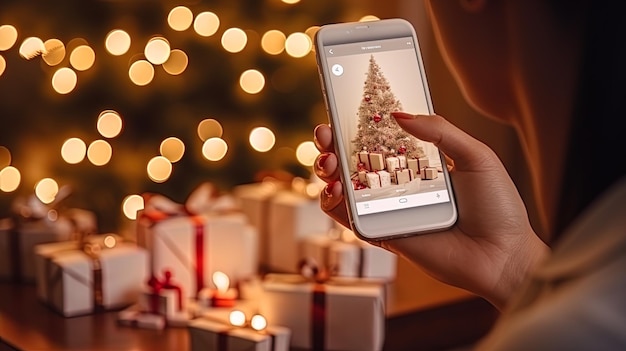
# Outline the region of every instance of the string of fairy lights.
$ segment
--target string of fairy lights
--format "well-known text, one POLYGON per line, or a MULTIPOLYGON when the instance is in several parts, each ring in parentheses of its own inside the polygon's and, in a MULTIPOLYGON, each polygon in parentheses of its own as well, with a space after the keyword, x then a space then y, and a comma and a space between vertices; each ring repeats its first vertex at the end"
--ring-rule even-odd
MULTIPOLYGON (((41 60, 47 65, 55 69, 50 81, 51 89, 59 95, 70 94, 80 87, 81 73, 93 68, 96 61, 96 50, 83 38, 75 38, 65 43, 55 38, 44 40, 35 36, 22 39, 18 49, 19 55, 26 60, 41 60)), ((124 126, 124 117, 115 110, 103 110, 95 120, 96 128, 101 138, 94 140, 84 140, 78 137, 71 137, 64 141, 60 150, 63 161, 71 165, 81 163, 86 159, 95 166, 100 167, 107 165, 113 156, 114 150, 111 141, 122 133, 124 126)), ((169 75, 176 76, 184 73, 189 63, 188 55, 184 50, 173 47, 165 36, 155 35, 148 40, 143 47, 143 53, 128 66, 128 79, 137 86, 148 86, 154 81, 156 69, 162 69, 169 75)), ((261 37, 260 47, 267 55, 279 55, 285 53, 295 59, 309 55, 313 49, 313 36, 319 27, 313 26, 303 31, 288 34, 276 29, 267 30, 261 37)), ((192 31, 200 37, 210 37, 218 34, 221 26, 220 17, 215 13, 207 11, 194 14, 187 6, 175 6, 168 12, 167 25, 176 32, 192 31)), ((146 176, 155 183, 166 182, 172 173, 173 165, 182 159, 186 150, 185 142, 174 136, 163 139, 159 147, 159 153, 146 163, 146 176)), ((202 142, 202 155, 210 163, 224 158, 228 151, 228 145, 222 137, 223 127, 217 119, 204 119, 197 126, 197 134, 202 142)), ((19 188, 22 181, 21 171, 12 165, 12 155, 8 148, 0 145, 0 191, 10 193, 19 188)), ((133 37, 122 28, 114 28, 108 32, 103 42, 107 53, 113 56, 120 56, 129 53, 133 37)), ((244 50, 249 43, 248 36, 242 28, 230 27, 223 30, 220 43, 225 51, 235 54, 244 50)), ((19 29, 10 24, 1 24, 0 29, 0 79, 8 67, 2 53, 15 48, 19 38, 19 29)), ((276 143, 275 133, 267 127, 257 127, 249 132, 248 143, 256 152, 269 152, 276 143)), ((242 72, 239 78, 239 87, 246 94, 258 94, 265 88, 266 80, 264 74, 259 70, 252 68, 242 72)), ((34 192, 38 199, 47 205, 54 202, 59 190, 59 184, 52 178, 43 178, 35 183, 34 192)), ((296 149, 296 158, 303 166, 311 166, 318 152, 312 141, 304 141, 296 149)), ((124 198, 122 209, 127 218, 135 219, 136 212, 144 207, 143 198, 135 193, 124 198)), ((281 0, 291 6, 300 0, 281 0)), ((378 19, 374 16, 364 16, 361 21, 378 19)))

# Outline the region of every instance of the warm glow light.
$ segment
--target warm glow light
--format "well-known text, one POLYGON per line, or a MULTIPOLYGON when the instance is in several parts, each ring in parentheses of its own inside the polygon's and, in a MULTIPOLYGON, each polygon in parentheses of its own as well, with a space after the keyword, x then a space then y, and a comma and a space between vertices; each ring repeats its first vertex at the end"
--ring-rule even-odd
POLYGON ((6 167, 7 166, 11 164, 11 161, 12 157, 10 152, 9 149, 3 146, 0 146, 0 168, 6 167))
POLYGON ((166 157, 160 156, 156 156, 151 159, 148 163, 147 168, 147 172, 150 179, 155 182, 161 183, 167 180, 171 176, 172 170, 172 165, 170 161, 166 157))
POLYGON ((251 319, 250 324, 252 328, 258 331, 262 331, 263 330, 267 327, 267 322, 266 318, 261 315, 256 314, 258 315, 254 315, 251 319))
POLYGON ((184 72, 188 65, 188 56, 182 50, 176 49, 171 51, 168 60, 164 63, 162 67, 168 74, 173 75, 178 75, 184 72))
POLYGON ((77 76, 75 72, 70 68, 64 67, 57 70, 54 74, 52 78, 52 86, 55 91, 60 94, 67 94, 71 92, 76 87, 77 81, 77 76))
POLYGON ((202 12, 196 16, 193 25, 195 30, 197 34, 204 37, 208 37, 214 35, 217 31, 219 27, 220 23, 219 17, 215 13, 209 12, 202 12))
POLYGON ((231 325, 239 327, 244 326, 246 321, 246 317, 244 312, 239 310, 234 310, 230 312, 229 319, 231 325))
POLYGON ((228 276, 224 273, 220 271, 215 271, 212 276, 212 280, 215 286, 218 291, 223 293, 227 292, 230 286, 230 280, 228 276))
POLYGON ((310 198, 314 198, 318 197, 324 186, 325 185, 323 185, 319 183, 310 183, 306 185, 305 190, 306 195, 310 197, 310 198))
POLYGON ((305 166, 313 166, 315 159, 319 153, 319 152, 312 141, 302 142, 297 148, 296 151, 296 157, 301 164, 305 166))
POLYGON ((265 84, 265 78, 262 73, 257 70, 251 69, 242 73, 240 77, 240 85, 242 89, 246 92, 250 94, 256 94, 260 92, 264 88, 265 84))
POLYGON ((271 150, 275 144, 276 139, 274 133, 269 129, 265 127, 257 127, 251 131, 249 138, 250 145, 257 151, 261 152, 265 152, 271 150))
POLYGON ((108 248, 113 248, 116 246, 117 242, 116 238, 114 236, 110 235, 109 235, 105 237, 103 242, 105 247, 108 248))
POLYGON ((288 4, 295 4, 299 2, 301 0, 282 0, 283 3, 288 4))
POLYGON ((247 43, 247 34, 242 29, 238 28, 228 28, 223 34, 221 39, 221 43, 225 50, 232 53, 236 53, 242 51, 245 47, 247 43))
POLYGON ((307 55, 311 51, 312 47, 312 40, 306 33, 297 32, 289 35, 286 40, 285 45, 286 52, 291 56, 297 58, 303 57, 307 55))
POLYGON ((122 129, 122 120, 120 115, 116 111, 110 110, 106 110, 101 112, 98 118, 97 123, 97 129, 102 136, 106 138, 113 138, 119 135, 122 129))
POLYGON ((40 38, 36 37, 27 37, 22 43, 19 49, 19 53, 23 58, 30 59, 42 54, 45 52, 45 47, 43 42, 40 38))
POLYGON ((193 15, 192 11, 188 8, 184 6, 177 6, 170 11, 167 18, 168 23, 171 28, 176 31, 183 31, 189 28, 193 21, 193 15))
POLYGON ((45 204, 52 203, 57 195, 59 190, 59 186, 55 180, 50 178, 44 178, 37 183, 35 187, 35 194, 39 200, 45 204))
POLYGON ((6 62, 3 56, 0 55, 0 77, 3 74, 6 68, 6 62))
POLYGON ((119 29, 115 29, 108 33, 105 42, 105 47, 109 53, 115 56, 119 56, 127 53, 130 48, 131 42, 131 38, 129 34, 123 30, 119 29))
POLYGON ((145 46, 144 53, 148 61, 155 65, 159 65, 162 64, 168 60, 171 50, 169 42, 163 37, 154 37, 156 38, 151 38, 145 46))
POLYGON ((101 166, 107 164, 110 160, 112 156, 112 149, 109 143, 103 140, 96 140, 89 145, 87 152, 87 156, 91 163, 97 166, 101 166))
POLYGON ((273 55, 277 55, 283 52, 285 47, 285 43, 286 37, 284 33, 278 30, 269 30, 262 36, 261 43, 262 49, 269 54, 273 55))
POLYGON ((226 155, 228 147, 225 141, 220 138, 214 137, 206 140, 203 145, 202 150, 203 155, 207 160, 212 161, 218 161, 222 159, 226 155))
POLYGON ((154 68, 151 63, 145 60, 139 60, 134 62, 129 69, 129 77, 133 83, 139 86, 144 86, 148 84, 153 80, 154 76, 154 68))
POLYGON ((179 161, 183 157, 185 150, 185 146, 183 142, 179 139, 175 137, 170 137, 162 141, 160 145, 160 152, 162 156, 168 159, 171 163, 175 163, 179 161))
POLYGON ((81 162, 85 157, 87 148, 85 142, 79 138, 70 138, 63 143, 61 150, 61 154, 64 161, 70 164, 76 164, 81 162))
POLYGON ((359 18, 359 22, 376 21, 380 19, 377 16, 373 15, 365 15, 367 16, 363 16, 360 20, 359 18))
MULTIPOLYGON (((318 26, 311 26, 305 30, 305 34, 310 38, 312 44, 314 41, 314 39, 317 32, 321 28, 318 26)), ((311 51, 315 51, 315 48, 313 44, 311 47, 311 51)))
POLYGON ((70 55, 70 63, 75 69, 79 71, 83 71, 87 70, 92 67, 95 61, 95 52, 90 46, 86 45, 80 45, 73 50, 70 55))
POLYGON ((217 120, 213 119, 205 119, 198 124, 197 132, 199 137, 202 141, 206 141, 207 139, 215 137, 220 138, 223 133, 223 129, 221 125, 217 120))
POLYGON ((0 51, 4 51, 10 49, 14 45, 17 40, 18 33, 15 27, 11 25, 2 25, 0 28, 0 51))
POLYGON ((63 60, 65 58, 66 52, 65 46, 61 40, 55 39, 49 39, 44 43, 45 51, 42 55, 43 60, 50 66, 54 66, 60 64, 63 60))
POLYGON ((138 195, 128 195, 123 201, 122 209, 124 214, 128 219, 133 220, 137 219, 137 212, 144 209, 144 200, 142 196, 138 195))
POLYGON ((21 181, 21 174, 16 168, 11 166, 7 166, 0 170, 0 190, 4 192, 11 192, 17 189, 21 181))

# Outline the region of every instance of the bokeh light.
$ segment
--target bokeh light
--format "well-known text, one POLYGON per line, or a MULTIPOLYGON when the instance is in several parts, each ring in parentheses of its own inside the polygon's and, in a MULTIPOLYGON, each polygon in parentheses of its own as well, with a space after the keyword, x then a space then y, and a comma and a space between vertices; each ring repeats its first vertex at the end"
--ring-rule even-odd
POLYGON ((183 6, 177 6, 170 11, 167 18, 168 25, 175 31, 183 31, 188 29, 191 25, 193 21, 193 14, 191 10, 187 7, 183 6))
POLYGON ((272 149, 275 144, 276 139, 274 133, 269 129, 265 127, 257 127, 252 130, 249 137, 249 142, 253 149, 260 152, 266 152, 272 149))
MULTIPOLYGON (((261 315, 257 314, 252 317, 250 322, 250 326, 255 330, 260 331, 264 330, 267 326, 267 322, 266 318, 261 315)), ((296 1, 297 3, 297 0, 293 0, 296 1)))
POLYGON ((242 73, 240 77, 240 85, 243 90, 247 93, 252 94, 256 94, 260 92, 264 88, 265 84, 265 78, 262 73, 257 70, 251 69, 242 73))
POLYGON ((161 37, 156 37, 150 39, 146 45, 144 51, 144 53, 148 61, 155 65, 159 65, 162 64, 168 60, 171 50, 169 42, 165 38, 161 37))
POLYGON ((222 159, 226 155, 228 148, 226 142, 222 139, 217 137, 213 137, 206 140, 203 145, 202 149, 202 153, 205 158, 210 161, 218 161, 222 159))
POLYGON ((27 37, 22 43, 19 49, 19 53, 23 58, 30 59, 42 54, 45 52, 45 47, 43 42, 40 38, 36 37, 27 37))
POLYGON ((222 45, 225 50, 232 53, 236 53, 242 51, 245 47, 247 43, 247 34, 242 29, 238 28, 228 28, 223 34, 221 40, 222 45))
POLYGON ((138 60, 132 64, 129 69, 129 77, 133 83, 139 86, 144 86, 148 84, 153 80, 154 76, 154 68, 151 63, 145 60, 138 60))
POLYGON ((116 111, 110 110, 106 110, 101 112, 98 118, 97 123, 97 130, 103 137, 108 138, 113 138, 119 135, 122 129, 123 125, 122 119, 120 115, 116 111))
POLYGON ((3 56, 1 54, 0 57, 0 77, 3 74, 6 68, 6 62, 3 56))
POLYGON ((105 247, 110 249, 111 248, 115 247, 117 244, 117 239, 112 235, 108 235, 104 238, 103 242, 105 247))
POLYGON ((42 56, 44 62, 50 66, 54 66, 60 64, 63 60, 65 58, 66 52, 65 46, 61 40, 57 39, 48 39, 44 44, 45 52, 42 56))
POLYGON ((183 157, 185 150, 185 146, 183 142, 179 138, 173 137, 169 137, 162 141, 160 145, 160 152, 162 156, 168 159, 171 163, 175 163, 179 161, 183 157))
POLYGON ((220 21, 219 17, 215 13, 206 11, 208 12, 203 12, 197 15, 195 19, 193 24, 195 32, 199 35, 204 37, 208 37, 214 35, 217 31, 219 29, 220 21))
POLYGON ((296 157, 301 164, 305 166, 312 166, 314 163, 317 156, 319 152, 315 145, 312 141, 302 142, 297 148, 296 151, 296 157))
POLYGON ((0 51, 4 51, 9 49, 16 43, 18 35, 17 29, 11 25, 2 25, 0 28, 0 51))
POLYGON ((277 55, 283 52, 285 48, 286 37, 284 33, 278 30, 269 30, 263 34, 261 41, 261 45, 263 50, 267 53, 273 55, 277 55))
POLYGON ((289 35, 286 40, 285 45, 285 49, 287 53, 291 56, 295 58, 300 58, 305 56, 311 51, 312 47, 312 41, 310 37, 306 34, 301 32, 297 32, 289 35))
POLYGON ((54 179, 50 178, 44 178, 37 183, 35 187, 35 194, 39 200, 45 204, 49 204, 54 201, 58 193, 59 189, 58 183, 54 179))
MULTIPOLYGON (((305 34, 310 37, 311 43, 313 43, 315 39, 314 39, 317 32, 320 28, 320 26, 311 26, 305 30, 305 34)), ((311 51, 314 52, 315 50, 315 46, 312 44, 311 47, 311 51)))
POLYGON ((75 69, 79 71, 83 71, 87 70, 91 68, 95 62, 95 52, 90 46, 86 45, 81 45, 72 50, 70 57, 70 63, 75 69))
POLYGON ((85 142, 79 138, 70 138, 65 141, 62 146, 61 150, 61 154, 64 161, 70 164, 76 164, 81 162, 85 158, 86 154, 87 147, 85 142))
POLYGON ((77 77, 76 73, 70 68, 64 67, 57 70, 54 74, 52 78, 52 86, 55 91, 60 94, 67 94, 74 90, 77 84, 77 77))
POLYGON ((207 139, 215 137, 220 138, 223 134, 223 128, 217 120, 213 119, 203 119, 198 125, 197 132, 199 137, 202 141, 206 141, 207 139))
POLYGON ((88 158, 91 163, 97 166, 102 166, 108 163, 112 156, 112 148, 109 143, 103 140, 96 140, 91 143, 88 148, 87 153, 88 158))
POLYGON ((244 312, 240 310, 234 310, 230 312, 229 316, 229 320, 232 325, 240 327, 245 325, 246 321, 246 317, 244 312))
POLYGON ((14 167, 10 166, 5 166, 0 172, 0 190, 4 192, 12 192, 18 188, 21 181, 21 175, 18 169, 14 167))
POLYGON ((173 49, 170 53, 168 60, 162 65, 163 69, 170 75, 179 75, 185 71, 188 65, 188 58, 187 54, 183 51, 178 49, 173 49))
POLYGON ((137 220, 137 212, 143 210, 145 205, 143 197, 139 195, 133 194, 134 195, 129 195, 124 198, 122 205, 122 210, 124 214, 128 219, 133 220, 137 220))
POLYGON ((151 159, 148 163, 147 168, 147 173, 150 179, 155 182, 160 183, 164 182, 171 176, 172 170, 172 165, 170 161, 166 157, 160 156, 156 156, 151 159))
POLYGON ((6 167, 7 166, 11 164, 12 157, 10 152, 9 149, 3 146, 0 146, 0 168, 6 167))
POLYGON ((380 18, 374 15, 366 15, 359 19, 359 22, 363 22, 374 21, 380 20, 378 19, 380 18))
POLYGON ((120 56, 128 52, 130 48, 131 42, 131 38, 129 34, 125 31, 120 29, 114 29, 107 34, 105 41, 105 46, 107 51, 111 54, 115 56, 120 56))

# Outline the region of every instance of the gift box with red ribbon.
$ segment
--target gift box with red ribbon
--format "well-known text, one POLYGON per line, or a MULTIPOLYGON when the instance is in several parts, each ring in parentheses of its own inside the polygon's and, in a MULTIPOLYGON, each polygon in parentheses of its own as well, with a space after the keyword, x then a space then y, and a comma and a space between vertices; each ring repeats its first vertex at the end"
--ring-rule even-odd
POLYGON ((117 243, 114 248, 109 248, 88 244, 79 249, 62 251, 45 260, 43 277, 46 281, 46 292, 41 294, 46 297, 46 301, 51 307, 67 317, 88 314, 104 310, 120 308, 133 304, 138 300, 147 277, 148 254, 145 250, 130 243, 117 243))
POLYGON ((363 164, 365 168, 369 171, 376 171, 385 169, 385 163, 382 152, 375 152, 361 151, 357 153, 357 162, 363 164))
POLYGON ((264 291, 260 304, 260 311, 267 319, 268 323, 281 325, 291 329, 291 346, 311 350, 348 350, 377 351, 382 349, 385 331, 385 288, 383 284, 361 281, 357 279, 346 279, 312 280, 301 275, 283 274, 271 274, 266 276, 263 285, 264 291))
POLYGON ((150 269, 153 274, 159 274, 167 270, 171 272, 181 287, 185 297, 195 297, 204 287, 212 287, 211 279, 214 272, 220 271, 226 274, 234 286, 240 280, 256 275, 258 271, 258 232, 248 221, 245 215, 236 208, 232 197, 225 195, 218 197, 212 195, 203 197, 192 194, 191 199, 195 199, 193 203, 188 202, 184 205, 179 205, 161 196, 155 198, 163 203, 149 206, 138 214, 137 233, 137 241, 139 245, 146 248, 150 254, 150 269), (202 201, 207 203, 200 205, 202 201))

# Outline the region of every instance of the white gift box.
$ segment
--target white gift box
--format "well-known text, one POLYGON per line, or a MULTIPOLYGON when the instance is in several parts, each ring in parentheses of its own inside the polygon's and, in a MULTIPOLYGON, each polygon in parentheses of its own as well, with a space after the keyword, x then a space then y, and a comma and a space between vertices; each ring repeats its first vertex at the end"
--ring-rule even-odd
POLYGON ((412 169, 408 169, 404 168, 406 169, 398 169, 394 171, 395 177, 395 183, 399 185, 411 182, 415 179, 415 174, 413 170, 412 169))
POLYGON ((385 168, 385 164, 382 153, 362 151, 357 153, 357 157, 358 163, 362 163, 368 171, 373 171, 382 170, 385 168))
POLYGON ((148 256, 145 250, 133 244, 122 243, 111 249, 104 249, 99 252, 98 258, 94 259, 81 250, 66 251, 49 260, 45 272, 45 276, 48 281, 48 303, 56 310, 67 317, 92 313, 99 308, 108 309, 118 308, 130 305, 137 301, 147 277, 147 270, 148 256))
POLYGON ((167 270, 171 272, 187 297, 194 297, 202 288, 212 286, 212 276, 215 271, 221 271, 229 277, 232 287, 240 280, 245 279, 256 274, 258 269, 258 232, 253 226, 249 225, 244 213, 234 213, 188 216, 176 216, 153 222, 140 214, 137 231, 137 240, 139 245, 146 248, 150 254, 150 269, 155 275, 167 270))
POLYGON ((397 255, 387 250, 357 239, 346 241, 335 239, 328 236, 320 236, 305 239, 301 245, 302 259, 308 263, 327 270, 331 276, 373 279, 388 282, 395 280, 397 269, 397 255))
POLYGON ((383 188, 387 186, 391 185, 391 177, 389 172, 385 171, 377 171, 373 172, 369 172, 366 174, 367 182, 368 186, 372 189, 383 188))
POLYGON ((407 157, 404 155, 398 155, 397 157, 399 161, 399 166, 402 170, 403 169, 408 167, 407 161, 407 157))
POLYGON ((291 330, 291 346, 306 349, 379 351, 383 348, 385 328, 385 300, 384 285, 380 284, 359 282, 355 280, 346 281, 332 280, 323 284, 304 281, 300 275, 271 274, 266 276, 264 283, 264 294, 259 305, 261 313, 265 316, 269 324, 283 325, 291 330))
POLYGON ((235 327, 220 321, 213 320, 206 318, 199 318, 190 322, 188 326, 190 341, 190 350, 195 351, 213 350, 218 351, 288 351, 290 344, 290 332, 287 328, 275 326, 271 326, 262 331, 257 331, 247 327, 235 327))
POLYGON ((282 191, 273 197, 268 211, 269 231, 269 251, 269 266, 272 270, 280 272, 298 272, 299 254, 298 249, 302 239, 309 236, 319 235, 326 232, 333 227, 333 220, 321 210, 318 199, 309 198, 291 191, 282 191))
POLYGON ((438 172, 437 168, 433 167, 425 167, 427 168, 423 168, 421 174, 421 179, 424 180, 432 180, 438 178, 438 172))
POLYGON ((387 157, 386 160, 386 170, 391 173, 392 172, 397 169, 400 168, 400 161, 398 157, 387 157))

